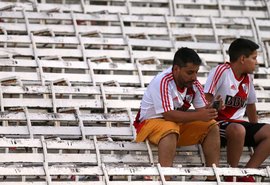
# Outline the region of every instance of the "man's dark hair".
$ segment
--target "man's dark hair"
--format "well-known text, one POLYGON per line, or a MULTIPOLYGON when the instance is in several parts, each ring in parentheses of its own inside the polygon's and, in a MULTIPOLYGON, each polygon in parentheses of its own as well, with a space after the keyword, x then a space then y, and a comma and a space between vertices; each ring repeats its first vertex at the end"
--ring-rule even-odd
POLYGON ((240 38, 235 40, 231 43, 231 44, 229 48, 229 53, 230 61, 232 62, 236 61, 239 57, 243 55, 247 57, 251 55, 253 52, 259 48, 259 45, 252 41, 247 39, 240 38))
POLYGON ((176 65, 180 67, 184 67, 188 64, 186 63, 192 63, 196 65, 200 65, 202 62, 200 58, 196 52, 192 49, 186 47, 182 47, 175 53, 173 61, 173 66, 176 65))

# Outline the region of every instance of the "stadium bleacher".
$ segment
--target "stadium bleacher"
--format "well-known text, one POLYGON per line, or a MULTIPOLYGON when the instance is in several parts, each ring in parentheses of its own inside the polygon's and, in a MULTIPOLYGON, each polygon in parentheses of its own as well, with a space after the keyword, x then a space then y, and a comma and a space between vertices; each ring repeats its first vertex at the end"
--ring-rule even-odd
MULTIPOLYGON (((153 185, 164 184, 168 185, 179 184, 229 184, 223 181, 223 177, 235 175, 239 176, 254 175, 259 184, 270 184, 270 158, 267 159, 259 169, 231 168, 226 164, 226 150, 221 149, 221 167, 204 167, 204 158, 200 144, 177 149, 174 167, 168 168, 161 167, 157 162, 157 148, 148 142, 134 143, 136 133, 132 125, 145 89, 151 80, 156 74, 170 66, 175 51, 181 47, 190 47, 197 51, 203 62, 197 78, 204 84, 210 69, 228 59, 227 51, 229 44, 233 39, 241 37, 251 39, 260 45, 258 60, 259 66, 254 75, 254 81, 258 98, 257 108, 260 122, 270 122, 270 48, 269 44, 270 26, 270 1, 263 0, 125 0, 0 0, 0 122, 0 183, 6 185, 53 185, 68 184, 73 185, 92 184, 96 185, 147 184, 153 185), (216 175, 217 182, 204 182, 204 178, 209 175, 216 175), (165 181, 166 174, 174 177, 172 181, 165 181), (153 177, 147 180, 146 176, 153 177)), ((244 166, 252 153, 254 148, 245 148, 239 165, 244 166)), ((239 181, 231 184, 244 184, 239 181)))

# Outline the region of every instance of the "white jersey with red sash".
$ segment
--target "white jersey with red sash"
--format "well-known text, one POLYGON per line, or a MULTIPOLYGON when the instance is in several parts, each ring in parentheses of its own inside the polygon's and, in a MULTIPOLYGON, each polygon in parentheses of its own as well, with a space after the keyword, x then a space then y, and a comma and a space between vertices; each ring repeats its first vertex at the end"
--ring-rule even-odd
POLYGON ((226 64, 221 64, 211 70, 205 85, 204 88, 204 92, 212 94, 216 97, 219 95, 221 96, 225 104, 225 109, 220 111, 219 112, 217 120, 223 120, 234 119, 238 120, 243 118, 246 109, 246 105, 255 103, 257 100, 253 83, 252 82, 252 78, 250 74, 244 75, 241 79, 237 79, 229 63, 224 63, 226 64))
POLYGON ((140 110, 133 125, 139 130, 142 125, 143 121, 148 119, 155 118, 163 118, 162 113, 172 110, 180 110, 185 111, 189 109, 192 103, 194 108, 200 108, 205 106, 207 101, 206 100, 203 92, 203 88, 201 84, 197 81, 193 83, 192 87, 181 89, 177 87, 173 78, 172 67, 171 67, 156 76, 150 83, 146 90, 142 99, 140 110))

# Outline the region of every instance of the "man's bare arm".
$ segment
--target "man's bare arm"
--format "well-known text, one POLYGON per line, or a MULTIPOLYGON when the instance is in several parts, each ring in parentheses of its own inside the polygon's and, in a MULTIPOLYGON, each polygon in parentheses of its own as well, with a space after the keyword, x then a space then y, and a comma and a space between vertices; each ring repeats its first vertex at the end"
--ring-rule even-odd
POLYGON ((217 117, 217 113, 216 109, 210 108, 204 108, 197 111, 182 111, 174 110, 163 113, 164 119, 170 121, 172 121, 178 123, 183 123, 195 121, 201 120, 202 121, 208 121, 217 117))
POLYGON ((253 123, 257 123, 258 121, 257 113, 256 111, 256 107, 255 103, 253 104, 247 104, 246 111, 246 112, 249 122, 253 123))

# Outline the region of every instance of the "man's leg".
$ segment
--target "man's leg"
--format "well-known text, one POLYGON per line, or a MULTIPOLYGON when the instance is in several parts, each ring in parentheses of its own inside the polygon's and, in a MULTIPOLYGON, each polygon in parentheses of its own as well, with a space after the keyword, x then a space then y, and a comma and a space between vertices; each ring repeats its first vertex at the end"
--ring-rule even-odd
MULTIPOLYGON (((178 136, 179 135, 175 133, 171 133, 161 138, 158 144, 158 158, 159 162, 162 167, 172 167, 176 151, 178 136)), ((171 180, 171 176, 165 176, 165 178, 167 181, 171 180)))
POLYGON ((249 161, 246 166, 246 167, 251 168, 255 168, 259 167, 270 154, 270 125, 266 124, 255 134, 254 138, 257 145, 255 149, 254 153, 249 161))
POLYGON ((174 158, 175 157, 177 142, 178 138, 178 134, 174 133, 171 133, 161 138, 158 144, 158 158, 159 162, 162 167, 172 167, 174 158))
MULTIPOLYGON (((151 119, 145 121, 145 124, 141 129, 139 133, 137 133, 136 142, 141 142, 148 138, 149 142, 157 146, 158 148, 158 158, 159 162, 162 167, 172 167, 174 159, 176 153, 176 149, 178 140, 179 132, 179 124, 169 121, 167 121, 163 119, 151 119)), ((171 177, 169 176, 165 176, 166 181, 171 179, 171 177)))
MULTIPOLYGON (((202 144, 204 154, 206 162, 206 166, 210 166, 210 167, 214 164, 216 164, 218 166, 219 166, 220 146, 220 142, 219 129, 218 125, 215 125, 211 127, 203 143, 202 144)), ((206 178, 209 180, 212 180, 216 178, 214 176, 210 176, 206 178)))
POLYGON ((240 125, 242 124, 235 123, 231 123, 227 126, 226 131, 227 149, 227 160, 228 164, 232 167, 237 167, 241 157, 244 145, 245 139, 245 134, 246 134, 244 126, 240 125))
POLYGON ((210 129, 202 144, 204 154, 206 162, 206 166, 212 166, 212 164, 216 164, 218 167, 219 163, 220 149, 220 144, 219 129, 218 125, 215 125, 210 128, 210 129))

